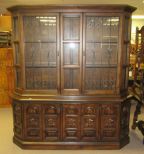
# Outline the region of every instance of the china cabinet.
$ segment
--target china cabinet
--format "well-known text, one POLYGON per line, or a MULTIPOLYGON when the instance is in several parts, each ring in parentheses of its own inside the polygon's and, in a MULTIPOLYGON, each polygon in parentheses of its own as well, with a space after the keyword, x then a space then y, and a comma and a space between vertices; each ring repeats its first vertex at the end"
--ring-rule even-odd
POLYGON ((15 6, 8 9, 12 14, 13 22, 13 45, 15 52, 15 91, 13 97, 14 138, 13 139, 14 143, 25 149, 118 149, 129 143, 129 118, 130 104, 126 100, 127 90, 129 55, 130 34, 131 14, 136 8, 125 5, 70 5, 58 6, 15 6))

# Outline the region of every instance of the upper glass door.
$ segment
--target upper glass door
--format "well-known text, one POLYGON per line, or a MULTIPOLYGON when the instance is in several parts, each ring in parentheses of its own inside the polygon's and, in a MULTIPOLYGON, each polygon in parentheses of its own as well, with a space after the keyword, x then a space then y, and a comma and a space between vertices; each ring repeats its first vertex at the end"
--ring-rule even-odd
POLYGON ((85 25, 84 32, 85 39, 83 49, 84 47, 84 68, 83 73, 84 77, 84 81, 83 85, 85 93, 101 93, 105 92, 112 93, 114 92, 116 88, 117 78, 117 68, 119 40, 119 17, 107 16, 99 16, 91 14, 87 15, 85 15, 84 21, 85 25))
POLYGON ((81 14, 63 14, 61 18, 62 25, 61 26, 61 80, 62 92, 63 94, 72 95, 76 95, 80 93, 81 85, 81 47, 82 37, 81 39, 82 33, 81 21, 82 22, 81 14))
POLYGON ((53 90, 57 90, 58 88, 58 46, 59 28, 58 30, 59 25, 58 20, 59 22, 59 16, 56 14, 48 14, 50 15, 25 16, 23 17, 24 37, 24 42, 25 62, 25 73, 26 79, 25 77, 26 83, 26 89, 53 90))

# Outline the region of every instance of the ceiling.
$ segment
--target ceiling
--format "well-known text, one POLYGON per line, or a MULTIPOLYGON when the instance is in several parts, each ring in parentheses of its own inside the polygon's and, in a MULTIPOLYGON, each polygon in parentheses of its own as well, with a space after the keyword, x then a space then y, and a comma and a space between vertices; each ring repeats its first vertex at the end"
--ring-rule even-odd
POLYGON ((144 0, 0 0, 0 14, 7 14, 6 8, 11 6, 18 5, 37 5, 42 4, 40 5, 51 4, 127 4, 138 8, 137 9, 133 14, 136 15, 144 15, 144 0))

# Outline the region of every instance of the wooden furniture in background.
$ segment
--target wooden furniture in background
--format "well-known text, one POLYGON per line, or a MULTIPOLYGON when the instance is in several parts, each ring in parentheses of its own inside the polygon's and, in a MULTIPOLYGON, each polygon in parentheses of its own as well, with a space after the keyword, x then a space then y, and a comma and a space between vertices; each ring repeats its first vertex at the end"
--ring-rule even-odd
POLYGON ((129 119, 130 103, 126 101, 128 74, 131 15, 135 8, 125 5, 89 5, 75 6, 72 5, 68 6, 17 6, 7 9, 12 12, 13 20, 13 29, 14 39, 13 41, 15 53, 15 74, 16 88, 13 97, 14 136, 13 141, 22 148, 31 149, 118 149, 129 143, 129 119))
POLYGON ((11 32, 7 31, 0 31, 0 48, 6 48, 11 47, 11 32))
MULTIPOLYGON (((138 119, 138 115, 141 114, 141 110, 144 105, 144 25, 140 30, 137 26, 136 33, 136 62, 137 68, 135 72, 134 81, 133 87, 132 88, 133 96, 136 100, 137 103, 135 112, 134 113, 132 128, 132 129, 136 129, 137 126, 140 131, 144 137, 144 119, 138 119)), ((144 143, 144 138, 143 140, 143 145, 144 143)))
POLYGON ((5 107, 10 106, 12 102, 12 98, 11 98, 14 88, 14 77, 13 60, 13 52, 12 48, 0 48, 0 107, 5 107))

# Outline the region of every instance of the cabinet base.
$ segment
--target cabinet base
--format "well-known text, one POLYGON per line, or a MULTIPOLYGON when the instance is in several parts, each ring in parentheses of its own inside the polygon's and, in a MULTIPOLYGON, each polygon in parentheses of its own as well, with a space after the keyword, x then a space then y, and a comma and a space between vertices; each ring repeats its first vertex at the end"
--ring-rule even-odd
POLYGON ((15 137, 13 137, 13 142, 21 148, 24 149, 28 149, 39 150, 43 149, 44 150, 110 150, 108 149, 112 150, 112 149, 114 150, 122 148, 124 146, 129 143, 129 137, 128 137, 124 139, 120 141, 122 142, 28 142, 22 141, 19 139, 15 137))

